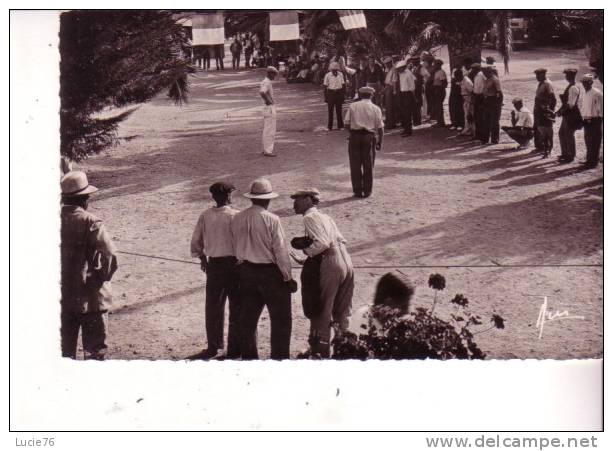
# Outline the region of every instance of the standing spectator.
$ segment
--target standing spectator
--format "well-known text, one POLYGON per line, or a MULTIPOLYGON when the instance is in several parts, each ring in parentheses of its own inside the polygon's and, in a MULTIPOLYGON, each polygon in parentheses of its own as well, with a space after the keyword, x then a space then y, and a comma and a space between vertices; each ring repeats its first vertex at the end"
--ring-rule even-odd
POLYGON ((557 102, 553 85, 546 75, 548 69, 540 68, 535 70, 536 78, 539 83, 536 91, 534 107, 535 137, 535 146, 538 151, 543 151, 543 158, 548 158, 553 147, 553 124, 555 120, 555 116, 554 109, 557 102))
POLYGON ((230 46, 230 50, 232 54, 232 65, 234 70, 239 69, 240 65, 240 58, 243 47, 237 34, 230 46))
POLYGON ((253 45, 250 37, 250 33, 247 33, 247 35, 243 44, 243 46, 245 57, 245 67, 250 69, 251 65, 251 59, 253 52, 253 45))
POLYGON ((603 116, 603 95, 601 91, 593 87, 593 76, 590 74, 585 74, 581 80, 585 92, 581 98, 580 105, 581 115, 583 119, 584 133, 584 137, 586 145, 586 161, 584 165, 587 169, 596 167, 598 164, 602 138, 603 116))
POLYGON ((370 87, 359 88, 360 101, 352 103, 349 107, 344 122, 350 131, 349 142, 349 154, 351 179, 354 196, 360 198, 367 198, 372 194, 373 184, 373 173, 375 158, 375 152, 381 149, 383 137, 383 122, 381 109, 372 103, 371 98, 374 94, 374 89, 370 87))
POLYGON ((475 129, 473 138, 477 140, 482 140, 484 135, 483 97, 483 92, 485 81, 485 76, 481 68, 481 63, 474 63, 471 67, 471 72, 469 76, 473 82, 473 114, 475 129))
POLYGON ((469 76, 469 71, 467 71, 462 80, 461 85, 460 83, 465 122, 465 126, 460 134, 464 136, 474 136, 474 124, 473 92, 474 85, 469 76))
POLYGON ((372 88, 375 92, 372 101, 374 104, 380 106, 381 101, 380 99, 381 87, 384 81, 384 74, 381 66, 377 63, 373 57, 368 57, 367 64, 363 71, 363 76, 366 82, 366 86, 372 88))
POLYGON ((434 104, 433 111, 434 117, 437 122, 436 126, 441 127, 445 127, 444 110, 443 103, 446 96, 446 89, 448 81, 446 72, 442 69, 443 61, 439 59, 435 59, 433 66, 433 100, 434 104))
POLYGON ((306 236, 311 244, 301 248, 309 259, 319 260, 319 271, 318 284, 320 300, 318 304, 319 308, 310 317, 310 327, 309 342, 311 350, 311 355, 318 355, 325 358, 329 357, 330 352, 331 324, 336 324, 335 329, 342 333, 347 329, 351 306, 354 286, 354 272, 352 262, 345 246, 345 240, 339 231, 334 221, 327 215, 320 212, 317 208, 320 193, 317 189, 311 188, 296 192, 291 197, 294 201, 294 211, 298 214, 302 214, 306 236))
POLYGON ((400 97, 400 113, 402 125, 404 130, 401 136, 411 136, 412 132, 413 112, 416 108, 415 91, 415 77, 411 71, 407 69, 407 61, 401 61, 396 64, 396 68, 398 72, 398 89, 400 97))
POLYGON ((523 100, 520 98, 516 98, 512 101, 514 108, 511 112, 511 127, 505 126, 501 127, 511 138, 519 144, 518 149, 525 149, 534 135, 533 128, 534 121, 532 113, 523 105, 523 100))
POLYGON ((455 69, 453 73, 451 84, 449 102, 449 111, 451 123, 450 127, 457 130, 463 130, 465 124, 465 120, 462 90, 462 84, 464 76, 462 70, 463 69, 455 69))
POLYGON ((274 148, 276 129, 276 108, 273 96, 272 82, 278 73, 277 69, 271 66, 268 66, 266 76, 260 85, 259 93, 265 104, 263 110, 264 123, 263 126, 262 138, 263 156, 275 157, 274 148))
POLYGON ((231 207, 231 194, 235 189, 234 185, 224 182, 216 182, 210 186, 209 190, 217 206, 206 209, 200 215, 193 233, 190 246, 191 255, 200 259, 201 269, 206 275, 205 322, 207 341, 207 348, 196 357, 207 360, 223 357, 224 341, 224 315, 226 299, 229 299, 229 322, 227 358, 240 358, 240 338, 238 326, 238 322, 240 315, 240 305, 238 295, 238 280, 236 270, 236 260, 233 249, 231 229, 231 219, 239 212, 231 207))
POLYGON ((212 48, 214 53, 216 68, 216 70, 224 70, 224 63, 223 61, 225 57, 225 45, 223 44, 213 45, 212 48))
POLYGON ((483 96, 483 130, 482 143, 487 144, 491 139, 491 143, 496 144, 499 142, 500 118, 499 113, 503 98, 500 82, 498 78, 491 67, 488 66, 484 68, 484 74, 486 78, 484 85, 483 96))
POLYGON ((422 66, 422 73, 424 77, 426 113, 428 120, 434 120, 434 99, 433 78, 434 70, 433 66, 434 58, 429 52, 422 52, 421 56, 422 66))
POLYGON ((328 106, 328 130, 332 130, 334 113, 336 110, 337 124, 339 130, 344 128, 342 113, 342 106, 344 101, 345 91, 345 81, 343 73, 340 72, 340 66, 338 62, 332 62, 330 65, 330 71, 324 77, 323 83, 324 87, 324 94, 325 100, 328 106))
POLYGON ((562 95, 560 95, 561 105, 560 109, 556 112, 556 116, 562 117, 562 122, 559 131, 559 138, 561 150, 561 156, 557 159, 561 163, 569 163, 574 160, 576 153, 575 133, 582 125, 581 115, 579 109, 578 100, 579 102, 580 91, 575 82, 577 69, 568 68, 564 70, 565 77, 569 84, 562 95))
POLYGON ((279 360, 288 359, 289 355, 292 321, 291 308, 291 293, 297 292, 297 283, 292 279, 290 258, 284 232, 279 217, 268 211, 270 200, 279 196, 273 192, 271 182, 263 177, 252 182, 249 193, 243 194, 252 201, 252 206, 235 215, 231 223, 234 249, 239 263, 239 293, 241 308, 239 324, 241 336, 241 354, 243 360, 258 359, 257 338, 257 325, 264 307, 268 310, 271 326, 271 358, 279 360))
POLYGON ((61 224, 61 346, 62 356, 76 359, 78 339, 80 328, 85 359, 104 360, 107 348, 108 318, 108 310, 112 301, 110 281, 117 268, 116 249, 100 219, 87 211, 90 195, 99 189, 89 184, 85 173, 80 171, 71 171, 62 177, 60 184, 62 195, 61 224))
POLYGON ((397 93, 396 87, 398 79, 398 73, 396 68, 394 67, 392 58, 388 56, 382 60, 386 67, 386 71, 383 95, 384 93, 385 117, 385 125, 386 129, 394 129, 398 121, 399 112, 395 108, 397 93))

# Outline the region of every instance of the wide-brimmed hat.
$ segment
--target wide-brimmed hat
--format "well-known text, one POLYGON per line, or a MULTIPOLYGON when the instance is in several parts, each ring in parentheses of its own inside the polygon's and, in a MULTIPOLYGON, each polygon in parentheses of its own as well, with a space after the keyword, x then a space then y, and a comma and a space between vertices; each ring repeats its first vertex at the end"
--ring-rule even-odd
POLYGON ((279 195, 272 191, 272 185, 270 181, 265 178, 258 178, 251 183, 250 189, 250 193, 244 193, 243 196, 252 199, 273 199, 278 197, 279 195))
POLYGON ((331 62, 329 66, 329 70, 340 70, 340 64, 337 62, 331 62))
POLYGON ((396 63, 395 68, 398 69, 402 68, 407 66, 407 62, 405 61, 400 61, 396 63))
POLYGON ((90 194, 98 191, 98 188, 89 184, 86 174, 81 171, 70 171, 62 177, 60 182, 62 195, 65 196, 81 196, 90 194))
POLYGON ((316 188, 305 188, 307 189, 302 189, 297 191, 290 196, 293 200, 299 197, 308 196, 313 197, 319 199, 320 193, 318 189, 316 188))
POLYGON ((209 191, 213 194, 227 194, 237 189, 235 187, 232 183, 226 182, 220 181, 222 182, 217 182, 212 184, 209 189, 209 191))

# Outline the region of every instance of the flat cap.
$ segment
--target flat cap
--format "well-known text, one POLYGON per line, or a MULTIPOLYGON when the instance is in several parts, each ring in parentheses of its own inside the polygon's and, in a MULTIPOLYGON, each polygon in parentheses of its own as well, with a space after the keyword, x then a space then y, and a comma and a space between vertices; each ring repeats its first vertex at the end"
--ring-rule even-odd
POLYGON ((237 189, 235 187, 232 183, 220 181, 221 182, 216 182, 211 185, 209 189, 209 191, 213 194, 227 194, 237 189))
POLYGON ((519 97, 515 97, 514 99, 513 97, 512 103, 517 103, 522 102, 523 104, 523 99, 519 97))
POLYGON ((365 86, 360 88, 359 88, 358 92, 361 94, 368 94, 372 95, 375 93, 375 89, 371 87, 365 86))
POLYGON ((534 73, 538 74, 539 73, 547 73, 547 69, 543 68, 536 68, 538 69, 534 70, 534 73))
POLYGON ((407 62, 405 61, 400 61, 396 63, 395 67, 398 69, 403 68, 401 67, 405 67, 407 66, 407 62))
POLYGON ((592 81, 593 83, 594 77, 593 75, 588 73, 588 74, 583 75, 581 79, 582 82, 588 81, 592 81))
POLYGON ((491 56, 487 56, 485 60, 487 65, 488 64, 493 65, 495 62, 495 58, 491 56))
POLYGON ((575 74, 579 71, 575 68, 567 68, 563 70, 564 75, 565 74, 567 73, 574 74, 575 74))
POLYGON ((319 198, 320 194, 319 190, 316 188, 306 188, 297 191, 290 196, 293 200, 299 197, 308 196, 319 198))
POLYGON ((440 59, 435 59, 434 62, 434 64, 438 64, 443 65, 444 63, 444 61, 440 59))

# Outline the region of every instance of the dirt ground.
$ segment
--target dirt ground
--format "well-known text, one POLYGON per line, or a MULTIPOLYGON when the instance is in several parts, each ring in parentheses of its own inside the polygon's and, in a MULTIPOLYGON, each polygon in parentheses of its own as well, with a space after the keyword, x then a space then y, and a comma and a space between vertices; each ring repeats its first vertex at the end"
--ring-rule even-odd
MULTIPOLYGON (((256 70, 198 72, 192 77, 190 103, 178 108, 163 95, 140 108, 120 126, 120 136, 126 139, 120 146, 81 165, 101 191, 93 199, 90 209, 105 221, 120 251, 186 261, 180 262, 120 253, 120 268, 113 281, 116 306, 110 317, 110 359, 183 359, 205 348, 204 313, 204 276, 189 252, 189 241, 199 213, 210 205, 208 186, 219 179, 233 180, 239 190, 234 198, 237 209, 250 205, 241 195, 255 177, 268 176, 281 196, 272 202, 270 209, 280 216, 288 238, 302 234, 301 218, 293 214, 289 194, 301 187, 314 186, 322 190, 322 209, 334 218, 345 237, 356 268, 355 308, 370 302, 379 276, 398 269, 409 276, 417 287, 413 306, 431 305, 433 294, 426 284, 429 274, 439 272, 448 279, 443 300, 462 292, 470 301, 470 310, 486 318, 494 311, 505 318, 506 328, 478 335, 478 343, 491 359, 601 357, 603 349, 603 167, 583 172, 578 163, 586 157, 582 131, 577 133, 578 162, 559 166, 557 131, 552 159, 543 159, 527 150, 518 151, 504 132, 498 145, 483 146, 456 136, 456 132, 420 126, 411 138, 402 138, 397 130, 386 133, 383 150, 376 157, 374 197, 360 201, 351 197, 346 132, 325 130, 326 110, 321 90, 313 85, 288 85, 282 80, 274 83, 278 110, 277 159, 260 156, 261 102, 256 90, 264 72, 256 70), (545 323, 540 340, 536 322, 545 295, 550 313, 565 311, 580 318, 562 318, 545 323)), ((531 110, 536 86, 533 69, 546 66, 559 95, 565 86, 562 68, 576 66, 581 74, 588 71, 583 52, 552 49, 516 51, 510 64, 510 74, 500 76, 505 96, 502 124, 510 122, 510 99, 520 95, 531 110)), ((292 355, 305 348, 308 328, 298 293, 293 296, 292 355)), ((269 320, 265 310, 258 330, 261 358, 269 354, 269 320)), ((445 317, 447 305, 440 305, 437 311, 445 317)), ((299 268, 294 269, 294 278, 299 279, 299 268)))

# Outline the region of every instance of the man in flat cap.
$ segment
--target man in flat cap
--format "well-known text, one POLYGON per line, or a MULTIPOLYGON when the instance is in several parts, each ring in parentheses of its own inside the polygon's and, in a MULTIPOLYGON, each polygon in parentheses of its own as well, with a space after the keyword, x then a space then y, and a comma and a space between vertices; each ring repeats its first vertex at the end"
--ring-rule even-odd
POLYGON ((557 102, 553 85, 547 77, 547 70, 543 68, 539 68, 534 71, 537 79, 539 83, 536 91, 534 107, 534 124, 535 130, 534 137, 536 149, 543 152, 543 158, 548 158, 553 147, 553 124, 555 120, 554 109, 557 102))
POLYGON ((333 126, 334 112, 336 112, 337 124, 339 130, 342 130, 344 127, 342 115, 342 107, 345 96, 345 86, 346 84, 344 75, 340 70, 340 64, 337 62, 332 62, 329 66, 329 71, 324 77, 323 83, 325 100, 328 106, 328 130, 332 130, 333 126))
POLYGON ((61 222, 61 338, 62 356, 76 359, 79 330, 81 329, 83 349, 85 359, 104 360, 107 348, 108 312, 112 299, 110 280, 117 269, 116 248, 100 219, 88 212, 89 196, 98 189, 89 184, 85 173, 80 171, 70 171, 61 178, 62 201, 61 222))
POLYGON ((385 125, 386 129, 394 129, 397 124, 398 120, 397 95, 398 97, 397 87, 398 73, 392 57, 388 56, 382 59, 386 69, 383 94, 384 96, 385 118, 385 125))
POLYGON ((575 81, 577 72, 577 69, 572 68, 568 68, 563 71, 565 75, 568 85, 563 94, 559 95, 562 104, 560 108, 556 113, 557 116, 562 117, 562 122, 559 131, 559 136, 561 151, 561 156, 557 159, 561 163, 569 163, 573 161, 576 154, 575 131, 579 129, 582 125, 578 102, 579 101, 580 91, 575 81))
POLYGON ((446 88, 448 84, 448 79, 447 74, 442 67, 444 63, 441 59, 435 59, 433 66, 433 99, 434 103, 433 112, 434 118, 437 121, 436 126, 441 127, 445 127, 444 110, 443 103, 446 96, 446 88))
POLYGON ((297 292, 297 284, 292 278, 290 256, 281 222, 278 216, 268 211, 270 201, 279 195, 273 191, 271 182, 265 178, 259 178, 252 182, 249 192, 243 195, 252 201, 252 206, 235 215, 231 224, 235 254, 239 262, 239 291, 241 310, 239 323, 241 338, 241 353, 243 360, 258 359, 257 336, 257 325, 264 307, 268 309, 271 325, 271 359, 289 359, 290 341, 292 324, 291 303, 291 293, 297 292))
POLYGON ((306 237, 310 240, 307 246, 297 246, 312 260, 318 260, 319 272, 319 297, 318 308, 309 313, 310 325, 309 343, 312 356, 318 355, 326 359, 330 355, 331 329, 333 322, 337 331, 344 332, 347 328, 350 314, 354 285, 354 274, 352 262, 345 246, 345 241, 332 218, 316 209, 320 199, 320 193, 315 187, 298 191, 291 196, 294 201, 294 212, 303 216, 306 237))
POLYGON ((274 147, 276 131, 276 108, 273 96, 272 82, 278 74, 278 70, 274 66, 269 66, 266 71, 266 75, 260 85, 259 93, 265 104, 263 108, 263 114, 264 120, 262 138, 263 156, 273 157, 277 155, 274 152, 274 147))
POLYGON ((345 119, 345 125, 349 130, 349 157, 352 186, 355 198, 367 198, 372 194, 373 184, 373 173, 375 158, 375 152, 381 149, 383 137, 383 122, 381 109, 370 101, 376 90, 367 86, 359 89, 360 101, 352 103, 348 108, 345 119))
POLYGON ((587 169, 596 167, 598 164, 602 138, 603 118, 603 93, 599 90, 593 87, 593 82, 594 78, 592 74, 587 74, 582 77, 581 82, 585 91, 580 100, 580 110, 583 121, 584 133, 584 137, 586 145, 586 161, 584 165, 587 169))
POLYGON ((484 136, 484 123, 483 106, 484 98, 483 94, 486 78, 480 63, 475 63, 471 66, 471 70, 469 73, 469 77, 473 82, 473 108, 474 130, 473 138, 477 140, 482 140, 484 136))
POLYGON ((200 258, 202 272, 206 273, 205 324, 207 340, 207 348, 193 358, 214 359, 223 357, 224 343, 224 318, 226 299, 229 299, 229 322, 227 358, 240 358, 240 339, 238 327, 238 321, 240 313, 240 301, 238 297, 238 280, 231 228, 231 220, 239 211, 231 207, 232 199, 232 193, 236 188, 229 182, 216 182, 210 186, 209 190, 214 200, 216 205, 203 211, 200 215, 192 235, 190 248, 192 257, 200 258))
POLYGON ((481 142, 485 144, 489 142, 496 144, 499 142, 499 131, 500 127, 499 123, 501 107, 503 98, 500 82, 491 67, 487 66, 482 70, 486 78, 483 91, 482 117, 483 123, 481 142))

